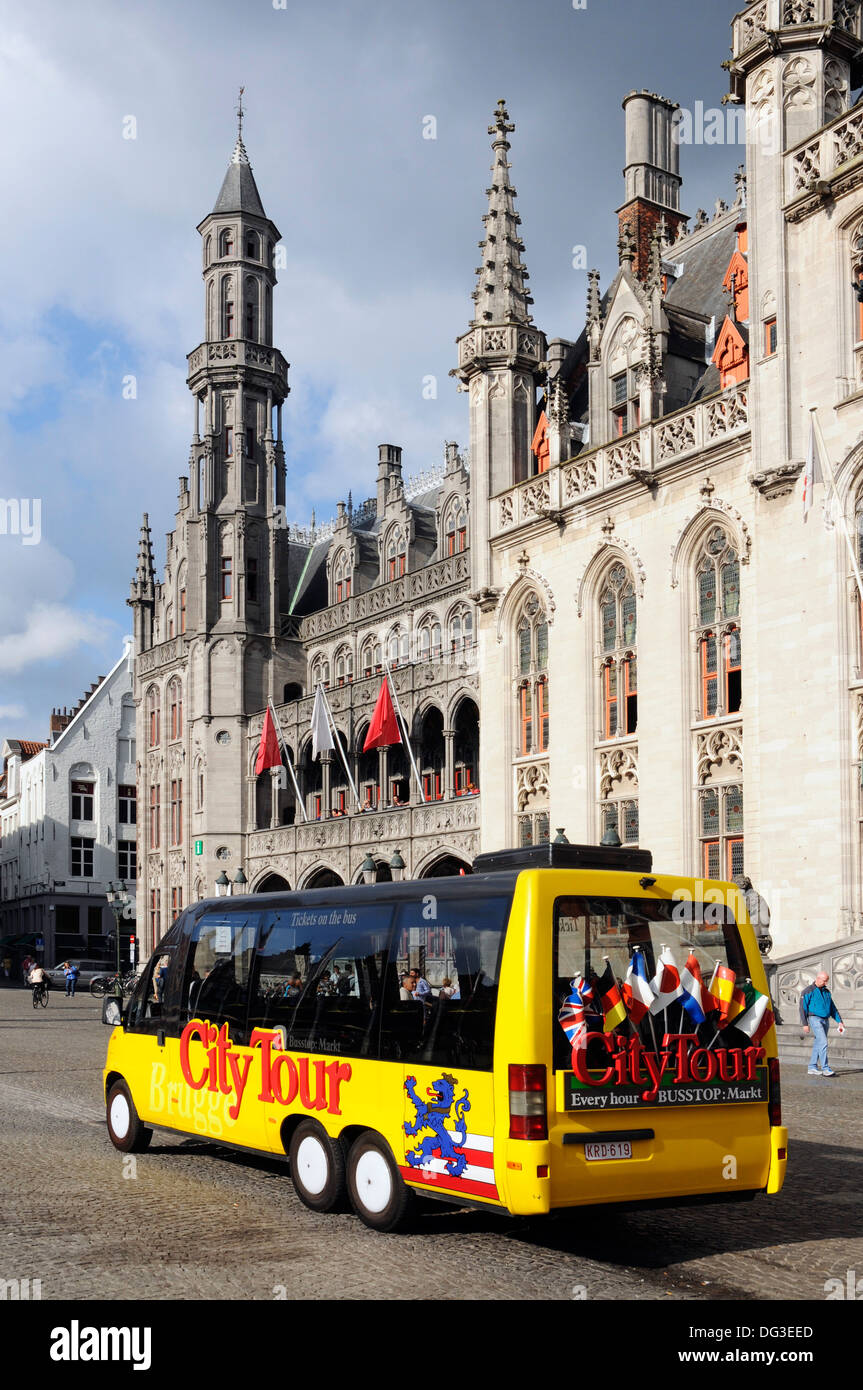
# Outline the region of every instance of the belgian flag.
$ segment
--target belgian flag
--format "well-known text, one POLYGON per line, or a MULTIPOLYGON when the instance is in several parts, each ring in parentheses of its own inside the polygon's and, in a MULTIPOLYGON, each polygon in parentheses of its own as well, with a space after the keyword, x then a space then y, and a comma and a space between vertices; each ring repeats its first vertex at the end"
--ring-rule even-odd
POLYGON ((613 1032, 616 1027, 627 1019, 626 1007, 608 957, 604 957, 606 964, 601 976, 596 976, 594 982, 595 991, 600 1001, 604 1017, 603 1029, 607 1033, 613 1032))

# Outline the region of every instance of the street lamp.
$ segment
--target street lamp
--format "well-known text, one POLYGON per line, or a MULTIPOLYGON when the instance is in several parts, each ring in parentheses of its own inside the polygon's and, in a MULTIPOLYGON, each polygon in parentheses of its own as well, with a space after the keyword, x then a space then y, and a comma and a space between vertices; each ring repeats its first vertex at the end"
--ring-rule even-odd
POLYGON ((233 881, 234 890, 238 893, 242 893, 243 892, 248 881, 241 867, 239 869, 233 881))
POLYGON ((390 861, 389 865, 392 875, 392 881, 397 882, 402 881, 406 865, 400 853, 399 849, 396 849, 390 861))
POLYGON ((366 855, 362 865, 362 875, 364 883, 368 885, 375 884, 377 877, 377 870, 375 862, 369 851, 366 855))
POLYGON ((224 870, 222 870, 217 878, 215 882, 216 892, 217 896, 231 896, 231 884, 224 870))
POLYGON ((120 924, 124 909, 129 905, 130 900, 124 880, 108 881, 106 896, 115 918, 116 964, 116 978, 113 992, 122 1003, 123 993, 120 981, 120 924))

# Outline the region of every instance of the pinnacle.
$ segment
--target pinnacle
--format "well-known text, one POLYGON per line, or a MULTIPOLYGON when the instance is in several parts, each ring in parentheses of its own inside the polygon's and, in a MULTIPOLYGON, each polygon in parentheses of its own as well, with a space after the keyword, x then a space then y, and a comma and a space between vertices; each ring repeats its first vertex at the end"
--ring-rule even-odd
POLYGON ((504 154, 510 147, 507 137, 516 128, 509 118, 504 99, 500 99, 493 114, 493 122, 487 130, 493 137, 494 162, 492 166, 493 181, 486 190, 488 209, 482 220, 485 227, 494 226, 496 234, 487 231, 485 240, 478 244, 483 251, 491 244, 496 248, 476 271, 478 282, 472 297, 477 305, 474 323, 486 322, 527 324, 532 321, 526 307, 532 302, 524 287, 529 275, 521 260, 524 244, 517 231, 520 219, 513 206, 516 192, 509 179, 510 165, 504 154))

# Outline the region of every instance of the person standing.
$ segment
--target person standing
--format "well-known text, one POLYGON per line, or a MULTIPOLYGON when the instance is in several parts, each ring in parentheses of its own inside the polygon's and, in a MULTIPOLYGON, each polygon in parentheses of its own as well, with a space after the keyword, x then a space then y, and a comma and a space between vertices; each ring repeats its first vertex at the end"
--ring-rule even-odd
POLYGON ((840 1035, 845 1032, 845 1027, 828 987, 829 975, 823 971, 817 974, 814 983, 805 990, 800 999, 800 1019, 806 1033, 811 1030, 813 1037, 813 1046, 807 1074, 831 1077, 836 1075, 829 1066, 827 1052, 830 1018, 836 1019, 840 1035))
POLYGON ((79 968, 76 962, 67 962, 64 968, 65 970, 66 996, 74 998, 75 994, 76 986, 79 975, 79 968))

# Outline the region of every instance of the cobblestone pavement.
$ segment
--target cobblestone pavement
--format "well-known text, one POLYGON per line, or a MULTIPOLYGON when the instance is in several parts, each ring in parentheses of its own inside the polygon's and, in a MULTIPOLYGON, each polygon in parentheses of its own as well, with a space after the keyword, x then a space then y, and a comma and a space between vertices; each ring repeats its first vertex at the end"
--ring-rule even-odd
POLYGON ((788 1178, 780 1196, 735 1206, 680 1208, 633 1214, 583 1211, 561 1220, 522 1220, 428 1204, 411 1236, 377 1236, 349 1215, 316 1216, 299 1204, 284 1163, 242 1155, 201 1141, 156 1133, 149 1151, 133 1161, 113 1150, 105 1130, 100 1078, 109 1030, 100 1023, 100 1004, 85 995, 72 1000, 53 992, 48 1009, 33 1012, 28 991, 0 988, 0 1183, 3 1192, 1 1279, 40 1279, 43 1299, 368 1298, 570 1299, 581 1286, 587 1298, 645 1300, 824 1300, 826 1281, 856 1271, 863 1288, 863 1072, 810 1080, 801 1069, 783 1071, 783 1106, 791 1134, 788 1178))

